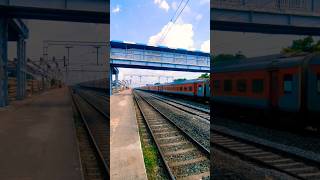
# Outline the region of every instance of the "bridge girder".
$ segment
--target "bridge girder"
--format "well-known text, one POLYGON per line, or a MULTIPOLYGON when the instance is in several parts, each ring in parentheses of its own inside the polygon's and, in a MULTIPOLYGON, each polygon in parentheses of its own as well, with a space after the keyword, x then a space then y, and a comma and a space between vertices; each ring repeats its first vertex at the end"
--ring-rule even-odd
MULTIPOLYGON (((231 4, 235 1, 221 1, 216 0, 211 5, 211 16, 210 29, 213 30, 227 31, 242 32, 253 32, 257 33, 280 34, 305 35, 320 35, 320 12, 316 11, 316 7, 320 7, 320 4, 313 1, 308 2, 304 0, 305 4, 301 4, 301 8, 290 8, 289 3, 288 7, 281 4, 275 4, 276 0, 265 4, 263 1, 246 1, 236 4, 231 4)), ((295 1, 296 4, 299 1, 295 1)))
POLYGON ((36 19, 43 20, 49 20, 68 21, 77 22, 110 24, 109 13, 110 12, 109 7, 110 5, 108 0, 49 0, 17 1, 12 1, 0 1, 0 16, 8 18, 36 19))

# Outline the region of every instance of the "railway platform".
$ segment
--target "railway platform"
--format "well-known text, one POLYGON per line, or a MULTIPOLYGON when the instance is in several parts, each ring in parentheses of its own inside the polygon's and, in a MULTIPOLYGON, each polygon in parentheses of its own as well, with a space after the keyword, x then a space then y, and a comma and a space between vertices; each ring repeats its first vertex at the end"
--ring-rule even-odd
POLYGON ((111 114, 110 119, 111 123, 110 124, 111 128, 110 137, 110 164, 111 179, 133 179, 146 180, 147 178, 143 157, 140 140, 139 133, 133 101, 132 90, 125 90, 117 94, 112 95, 110 99, 110 110, 111 114))
POLYGON ((73 113, 69 93, 67 88, 61 88, 48 91, 39 95, 18 102, 12 103, 9 107, 0 109, 0 140, 1 144, 0 153, 0 179, 16 180, 14 179, 33 180, 82 180, 79 156, 73 119, 73 113))

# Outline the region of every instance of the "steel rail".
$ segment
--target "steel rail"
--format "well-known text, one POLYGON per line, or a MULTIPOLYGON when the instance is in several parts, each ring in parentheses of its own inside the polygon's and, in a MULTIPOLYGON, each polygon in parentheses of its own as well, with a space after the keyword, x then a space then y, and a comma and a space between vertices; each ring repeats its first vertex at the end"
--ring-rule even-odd
POLYGON ((161 149, 159 143, 154 134, 152 130, 148 121, 147 121, 145 117, 147 116, 145 114, 142 110, 141 106, 138 101, 136 95, 134 95, 134 99, 138 107, 141 114, 142 114, 142 118, 143 118, 147 125, 147 128, 151 134, 152 138, 154 141, 156 145, 158 150, 161 157, 161 159, 164 164, 168 174, 170 178, 170 179, 174 180, 176 179, 167 162, 165 159, 165 158, 164 154, 161 149))
POLYGON ((194 107, 196 106, 189 105, 173 100, 167 98, 163 98, 159 96, 153 95, 150 94, 150 96, 154 97, 154 99, 156 99, 167 104, 183 111, 188 113, 199 117, 208 120, 206 121, 210 121, 210 112, 204 110, 199 108, 194 107), (196 113, 198 112, 193 112, 191 111, 178 106, 167 102, 168 101, 169 101, 173 103, 180 104, 178 105, 184 106, 188 108, 192 109, 196 111, 201 111, 201 113, 202 113, 209 116, 209 118, 203 116, 203 115, 196 113))
POLYGON ((211 146, 215 147, 222 150, 235 155, 245 160, 250 161, 256 164, 267 168, 272 169, 277 171, 302 180, 308 179, 301 176, 302 173, 294 173, 293 169, 290 173, 290 168, 284 168, 286 167, 290 167, 290 165, 284 163, 282 169, 281 166, 277 167, 276 163, 272 166, 272 159, 263 160, 265 156, 271 155, 278 156, 277 160, 278 159, 288 159, 288 161, 299 163, 307 168, 313 168, 320 173, 320 167, 320 163, 286 152, 272 147, 260 144, 255 142, 222 132, 217 130, 210 129, 211 136, 220 136, 220 138, 211 138, 210 142, 211 146), (251 152, 259 152, 260 156, 254 153, 250 155, 250 152, 245 150, 251 150, 251 152))
POLYGON ((209 150, 200 143, 190 135, 184 131, 181 127, 180 128, 178 124, 173 121, 165 114, 163 113, 151 103, 142 96, 139 96, 157 112, 165 119, 167 120, 183 134, 192 142, 197 146, 199 150, 203 152, 209 159, 210 157, 210 150, 209 150))
MULTIPOLYGON (((206 113, 210 114, 210 108, 206 109, 208 108, 204 108, 198 107, 195 105, 191 105, 184 102, 180 102, 177 100, 172 99, 168 97, 164 97, 157 94, 152 94, 152 95, 166 100, 182 105, 190 108, 195 109, 204 113, 206 113)), ((149 93, 151 92, 146 92, 149 93)))
MULTIPOLYGON (((79 103, 75 98, 75 94, 71 94, 72 100, 75 105, 76 109, 79 114, 81 118, 81 120, 85 126, 85 129, 89 137, 91 143, 93 144, 96 155, 98 158, 96 159, 99 159, 99 162, 98 162, 102 167, 103 174, 105 175, 105 179, 109 179, 108 178, 110 175, 110 171, 109 166, 108 166, 106 161, 105 161, 101 151, 94 137, 92 132, 91 131, 86 119, 82 111, 81 110, 79 103)), ((81 98, 82 98, 79 94, 78 96, 81 98)))
POLYGON ((109 115, 104 112, 94 103, 93 103, 89 100, 87 100, 89 99, 83 96, 83 94, 82 96, 80 92, 79 95, 82 99, 83 99, 89 104, 98 112, 107 119, 111 118, 110 117, 109 115))

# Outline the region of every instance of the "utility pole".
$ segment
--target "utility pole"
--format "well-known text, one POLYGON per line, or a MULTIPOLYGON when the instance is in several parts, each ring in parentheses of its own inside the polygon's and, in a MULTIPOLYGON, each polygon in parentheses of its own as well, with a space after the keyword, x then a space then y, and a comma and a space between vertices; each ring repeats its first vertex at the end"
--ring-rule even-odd
POLYGON ((72 46, 66 46, 67 52, 67 61, 68 59, 67 63, 68 61, 67 65, 69 65, 70 61, 70 49, 74 47, 72 46))
POLYGON ((99 65, 99 61, 98 63, 99 57, 99 49, 102 47, 98 46, 94 46, 95 49, 96 47, 96 59, 97 65, 99 65))

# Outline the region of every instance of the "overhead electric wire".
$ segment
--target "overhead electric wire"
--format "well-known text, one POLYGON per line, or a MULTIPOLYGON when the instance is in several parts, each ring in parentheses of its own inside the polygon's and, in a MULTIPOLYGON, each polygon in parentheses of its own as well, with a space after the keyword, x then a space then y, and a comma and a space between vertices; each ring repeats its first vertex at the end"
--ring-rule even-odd
POLYGON ((174 15, 169 22, 167 27, 168 27, 164 34, 163 33, 158 42, 158 44, 163 43, 163 42, 168 34, 172 27, 175 23, 179 17, 182 13, 185 8, 186 7, 190 0, 187 0, 187 1, 184 5, 182 9, 180 11, 176 17, 175 16, 177 13, 181 5, 184 0, 181 0, 181 1, 178 8, 177 9, 174 15), (171 27, 169 23, 172 22, 171 27))
MULTIPOLYGON (((174 14, 171 18, 169 22, 169 23, 172 22, 172 21, 176 15, 181 5, 184 0, 181 0, 178 7, 177 8, 174 14)), ((160 38, 158 42, 160 42, 160 41, 163 37, 163 36, 165 33, 163 33, 160 38)), ((165 32, 166 32, 169 27, 169 25, 167 26, 166 27, 164 31, 165 32)))
POLYGON ((185 0, 181 0, 178 7, 177 8, 174 14, 170 20, 171 22, 177 13, 179 9, 182 4, 182 2, 185 0))
POLYGON ((164 41, 172 27, 173 27, 176 21, 178 20, 179 16, 180 16, 187 5, 189 1, 190 0, 187 0, 187 1, 184 6, 181 10, 177 17, 176 17, 172 23, 172 24, 169 28, 167 32, 165 34, 163 38, 160 42, 162 43, 164 41))

